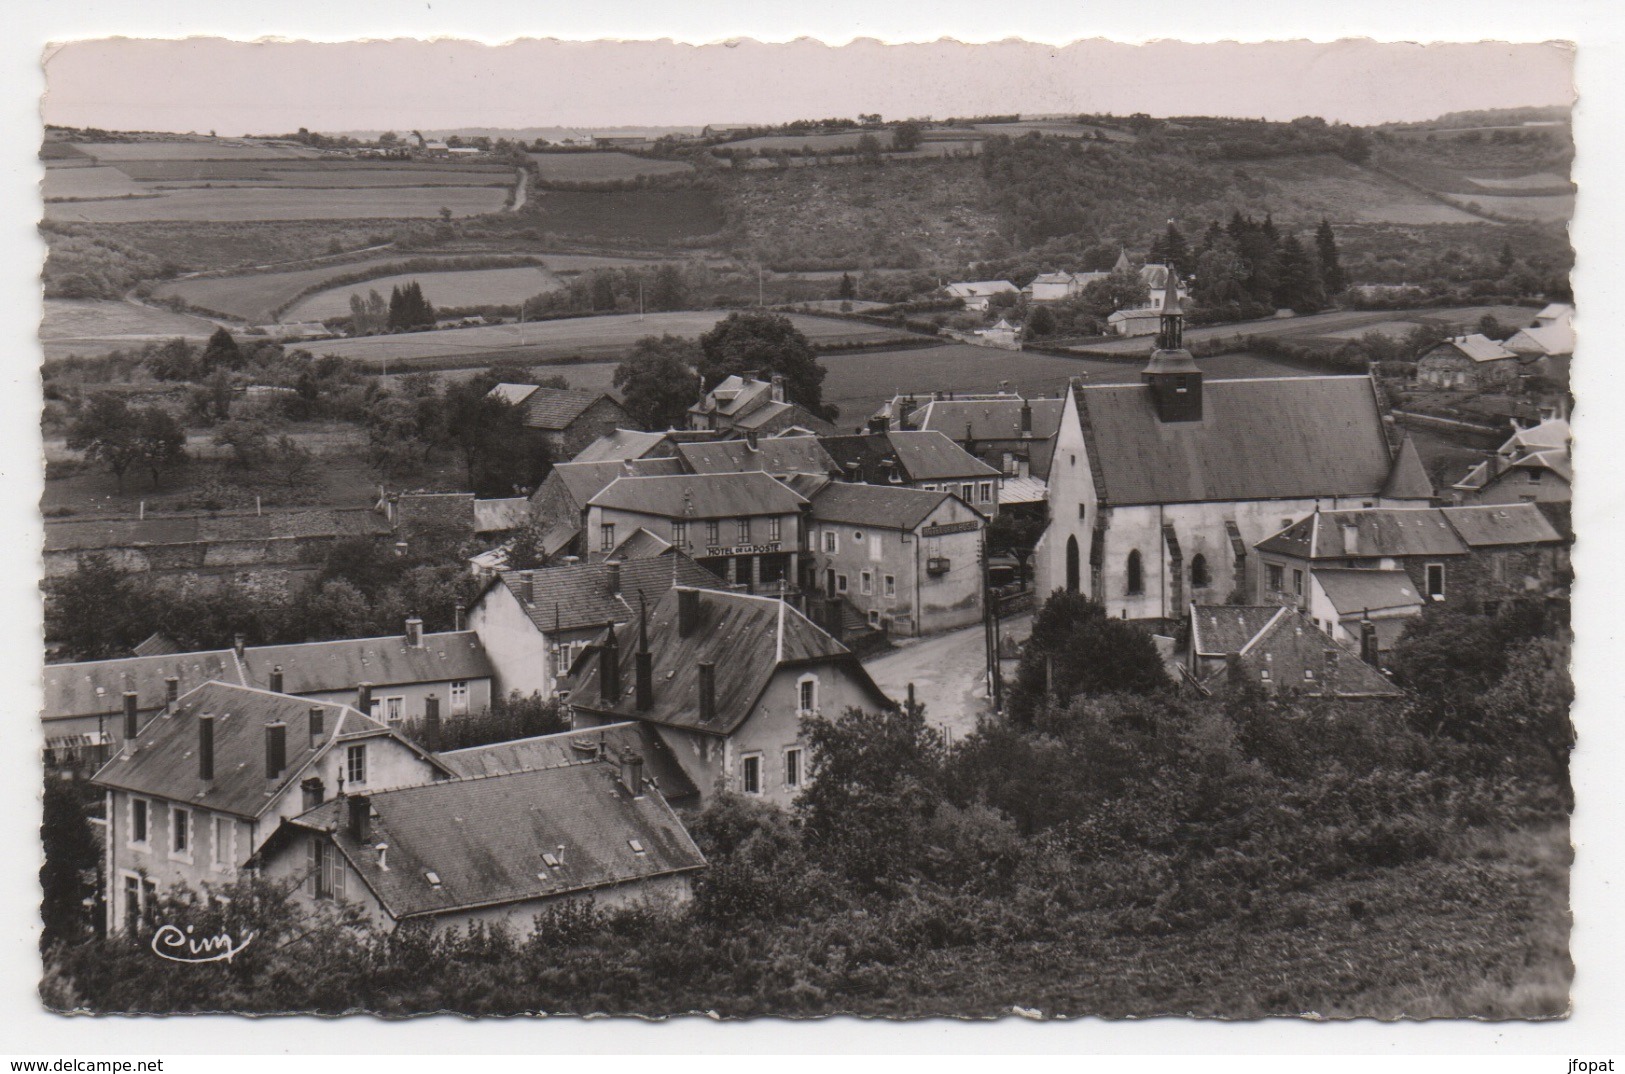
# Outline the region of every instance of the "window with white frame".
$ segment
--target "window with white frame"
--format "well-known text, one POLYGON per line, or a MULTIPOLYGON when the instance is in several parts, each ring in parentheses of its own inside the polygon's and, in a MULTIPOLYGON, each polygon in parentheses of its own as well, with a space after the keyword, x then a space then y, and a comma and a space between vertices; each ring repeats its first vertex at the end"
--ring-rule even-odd
POLYGON ((960 489, 961 497, 965 503, 969 504, 974 502, 973 496, 974 494, 974 483, 961 483, 960 489))
POLYGON ((864 595, 870 595, 873 591, 873 576, 872 572, 865 570, 860 573, 860 593, 864 595))
POLYGON ((742 756, 741 775, 742 793, 749 795, 760 795, 762 791, 762 756, 758 753, 742 756))
POLYGON ((896 597, 896 579, 895 575, 889 574, 883 575, 883 595, 887 597, 896 597))
POLYGON ((743 517, 736 520, 736 543, 742 544, 749 543, 751 539, 751 519, 747 517, 743 517))
POLYGON ((150 803, 145 798, 131 797, 129 804, 129 822, 128 843, 133 848, 143 850, 150 849, 150 803))
POLYGON ((1278 564, 1267 564, 1268 587, 1273 591, 1281 591, 1284 586, 1284 568, 1278 564))
POLYGON ((883 536, 878 533, 871 533, 869 541, 869 556, 871 560, 877 562, 881 560, 883 556, 883 536))
POLYGON ((847 592, 849 587, 847 574, 836 574, 835 578, 836 582, 836 590, 837 594, 843 594, 847 592))
POLYGON ((713 546, 720 544, 720 522, 717 520, 708 520, 706 523, 706 539, 708 544, 713 546))
POLYGON ((143 923, 149 923, 153 911, 156 907, 158 888, 154 880, 136 873, 123 872, 123 924, 126 932, 135 934, 143 923))
POLYGON ((798 681, 797 692, 798 711, 805 713, 817 711, 818 705, 818 681, 815 675, 805 675, 798 681))
POLYGON ((1431 563, 1426 565, 1426 595, 1433 601, 1443 600, 1445 593, 1445 566, 1440 563, 1431 563))
POLYGON ((672 545, 681 550, 685 550, 689 547, 688 538, 688 522, 684 520, 672 520, 671 529, 672 545))
POLYGON ((450 712, 454 715, 466 715, 469 710, 469 684, 466 680, 450 681, 449 689, 450 712))
POLYGON ((838 534, 832 530, 827 530, 822 533, 823 543, 823 551, 827 554, 833 554, 838 553, 838 534))
POLYGON ((169 838, 168 855, 171 859, 190 863, 192 859, 192 825, 193 815, 191 810, 183 807, 172 805, 168 808, 169 820, 169 838))
POLYGON ((215 814, 211 819, 210 828, 211 850, 211 867, 219 871, 230 871, 235 867, 236 857, 236 826, 232 818, 215 814))
POLYGON ((801 747, 788 747, 784 753, 784 781, 787 788, 797 788, 801 786, 804 778, 803 751, 801 747))
POLYGON ((398 727, 404 720, 404 696, 391 696, 383 699, 384 705, 384 716, 387 723, 393 727, 398 727))
POLYGON ((354 744, 347 747, 345 777, 347 783, 356 785, 365 784, 367 780, 367 761, 365 744, 354 744))
POLYGON ((601 540, 600 541, 600 550, 604 552, 612 551, 615 546, 615 523, 603 523, 600 527, 601 540))
POLYGON ((979 499, 982 504, 991 504, 993 501, 993 483, 990 481, 984 481, 979 483, 978 489, 979 493, 979 499))
POLYGON ((768 540, 772 542, 777 542, 782 540, 782 520, 778 516, 774 516, 768 519, 768 540))
POLYGON ((307 867, 307 893, 318 899, 342 899, 344 895, 344 871, 341 858, 336 848, 325 835, 312 833, 308 844, 307 867))

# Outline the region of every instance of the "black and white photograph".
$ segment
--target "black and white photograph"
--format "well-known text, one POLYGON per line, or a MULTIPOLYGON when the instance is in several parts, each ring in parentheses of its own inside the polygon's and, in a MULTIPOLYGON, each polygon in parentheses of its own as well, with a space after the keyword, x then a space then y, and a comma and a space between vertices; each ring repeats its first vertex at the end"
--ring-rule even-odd
POLYGON ((1577 480, 1575 383, 1612 311, 1575 301, 1576 44, 1487 40, 1468 22, 1452 40, 1190 40, 954 43, 408 38, 78 37, 45 48, 37 155, 41 309, 35 353, 13 363, 38 383, 39 548, 14 566, 37 588, 39 720, 26 754, 40 812, 36 1005, 72 1034, 85 1015, 315 1014, 389 1023, 437 1014, 820 1019, 1135 1019, 1561 1022, 1575 1011, 1570 870, 1576 860, 1571 596, 1595 454, 1577 480))

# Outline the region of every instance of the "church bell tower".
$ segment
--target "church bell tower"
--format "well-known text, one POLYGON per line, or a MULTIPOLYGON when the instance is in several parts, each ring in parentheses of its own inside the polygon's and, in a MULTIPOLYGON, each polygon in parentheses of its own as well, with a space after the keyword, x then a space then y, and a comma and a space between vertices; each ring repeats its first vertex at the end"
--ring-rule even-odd
POLYGON ((1146 384, 1159 419, 1163 423, 1193 422, 1203 420, 1202 375, 1189 351, 1183 346, 1183 316, 1176 268, 1170 264, 1167 268, 1165 295, 1156 346, 1148 364, 1142 372, 1142 381, 1146 384))

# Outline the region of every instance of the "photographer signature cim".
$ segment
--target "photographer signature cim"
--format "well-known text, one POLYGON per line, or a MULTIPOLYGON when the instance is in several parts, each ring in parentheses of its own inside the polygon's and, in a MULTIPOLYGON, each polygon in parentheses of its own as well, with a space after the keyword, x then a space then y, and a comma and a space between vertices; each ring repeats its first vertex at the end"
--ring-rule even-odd
POLYGON ((194 936, 194 926, 187 926, 184 930, 172 924, 165 924, 156 931, 151 942, 153 952, 166 960, 191 963, 230 961, 250 944, 257 934, 249 931, 239 943, 228 933, 222 932, 216 935, 198 938, 194 936))

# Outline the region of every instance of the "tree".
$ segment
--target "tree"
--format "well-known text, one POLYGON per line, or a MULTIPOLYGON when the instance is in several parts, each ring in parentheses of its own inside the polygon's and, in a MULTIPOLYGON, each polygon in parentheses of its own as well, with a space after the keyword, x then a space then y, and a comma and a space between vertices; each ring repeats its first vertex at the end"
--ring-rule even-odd
POLYGON ((1248 268, 1240 255, 1235 241, 1222 231, 1214 236, 1210 246, 1198 256, 1193 291, 1197 304, 1204 307, 1216 307, 1231 303, 1239 303, 1247 299, 1248 268))
POLYGON ((381 395, 368 410, 365 419, 369 461, 373 468, 386 477, 396 477, 417 470, 425 447, 419 436, 419 424, 417 410, 412 401, 398 395, 381 395))
POLYGON ((160 474, 186 459, 186 434, 180 424, 168 410, 158 405, 136 410, 136 441, 141 463, 151 474, 154 489, 158 487, 160 474))
POLYGON ((415 280, 405 285, 393 287, 388 308, 387 327, 395 332, 420 327, 432 327, 435 322, 435 313, 433 308, 423 296, 420 284, 415 280))
POLYGON ((821 387, 826 371, 818 362, 811 344, 786 316, 761 312, 734 312, 699 338, 702 356, 698 369, 707 390, 728 376, 753 371, 765 376, 775 372, 783 375, 789 400, 828 420, 834 420, 838 414, 837 408, 823 405, 821 387))
POLYGON ((865 164, 876 165, 881 164, 881 146, 879 141, 872 133, 863 133, 858 139, 856 149, 858 158, 865 164))
POLYGON ((1117 310, 1143 306, 1149 301, 1149 288, 1136 270, 1114 271, 1105 278, 1095 280, 1086 285, 1079 296, 1080 304, 1098 319, 1104 319, 1117 310))
POLYGON ((466 381, 448 386, 443 402, 448 441, 461 456, 469 487, 482 496, 513 496, 516 488, 534 488, 545 478, 553 463, 546 440, 524 424, 524 410, 492 394, 479 382, 466 381))
POLYGON ((697 398, 697 382, 694 367, 703 361, 703 352, 693 340, 669 334, 658 337, 650 336, 639 340, 614 373, 613 386, 622 395, 626 409, 638 428, 655 431, 682 427, 686 422, 687 411, 697 398))
POLYGON ((1347 288, 1347 281, 1341 266, 1336 238, 1329 221, 1323 218, 1316 232, 1316 248, 1324 290, 1328 296, 1339 294, 1347 288))
POLYGON ((244 361, 243 354, 231 332, 222 326, 211 335, 203 351, 200 361, 202 372, 208 374, 220 369, 235 370, 242 368, 244 361))
POLYGON ((843 272, 839 283, 837 297, 843 299, 853 299, 856 295, 856 290, 854 281, 849 273, 843 272))
POLYGON ((241 418, 222 423, 217 429, 212 441, 215 446, 227 448, 231 451, 233 463, 241 469, 250 470, 258 469, 265 458, 270 446, 270 432, 265 422, 252 418, 241 418))
POLYGON ((47 639, 61 643, 73 658, 81 660, 102 659, 122 655, 135 638, 128 636, 142 625, 138 612, 139 599, 136 587, 128 574, 114 565, 109 557, 101 553, 87 553, 80 556, 73 571, 48 583, 45 607, 45 632, 47 639))
POLYGON ((1064 706, 1073 698, 1118 692, 1143 693, 1159 692, 1170 685, 1162 660, 1148 633, 1124 621, 1107 617, 1103 607, 1080 594, 1056 591, 1038 612, 1011 691, 1010 718, 1019 725, 1031 724, 1036 713, 1048 703, 1064 706))
POLYGON ((267 461, 287 488, 296 489, 311 483, 317 477, 313 452, 287 433, 281 433, 270 446, 267 461))
POLYGON ((141 461, 145 450, 138 435, 136 417, 122 399, 106 393, 97 393, 83 406, 69 428, 66 444, 69 449, 80 452, 88 459, 102 463, 112 472, 121 491, 124 475, 131 465, 141 461))
POLYGON ((1325 307, 1325 292, 1318 265, 1295 235, 1287 235, 1280 243, 1279 280, 1275 295, 1276 303, 1300 313, 1316 312, 1325 307))
POLYGON ((1166 230, 1153 241, 1149 254, 1149 262, 1170 265, 1177 271, 1190 272, 1190 265, 1186 240, 1174 221, 1170 220, 1167 224, 1166 230))
POLYGON ((648 297, 648 307, 657 310, 677 310, 685 308, 688 303, 687 287, 681 270, 678 265, 668 263, 661 266, 655 273, 648 297))
POLYGON ((39 877, 43 895, 41 909, 42 927, 41 950, 60 942, 72 943, 82 939, 92 931, 94 925, 84 903, 95 893, 101 853, 87 816, 86 785, 79 780, 48 778, 44 786, 43 818, 40 830, 44 861, 39 877))
POLYGON ((1051 310, 1044 306, 1036 306, 1028 316, 1023 327, 1024 335, 1029 338, 1036 339, 1051 335, 1056 331, 1056 319, 1051 310))
POLYGON ((1028 575, 1028 566, 1038 540, 1044 532, 1045 522, 1011 511, 1000 511, 987 530, 989 548, 992 553, 1013 556, 1017 560, 1020 573, 1020 581, 1025 585, 1028 575))
POLYGON ((912 120, 908 120, 899 123, 893 128, 892 137, 892 150, 903 152, 911 151, 920 145, 922 138, 921 124, 912 120))

